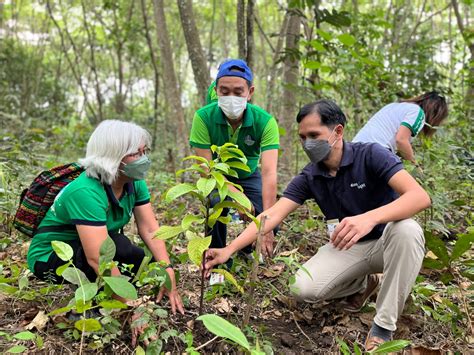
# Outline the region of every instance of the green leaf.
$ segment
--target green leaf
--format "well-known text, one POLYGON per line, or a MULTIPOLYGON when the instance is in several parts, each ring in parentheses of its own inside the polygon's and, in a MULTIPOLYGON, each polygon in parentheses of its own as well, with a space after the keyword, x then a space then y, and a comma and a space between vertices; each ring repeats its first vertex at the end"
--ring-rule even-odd
POLYGON ((248 340, 240 329, 221 317, 214 314, 208 314, 200 316, 196 320, 201 320, 206 328, 212 333, 223 338, 228 339, 238 344, 247 350, 250 350, 250 346, 248 340))
POLYGON ((52 241, 51 244, 52 248, 61 260, 66 261, 70 261, 68 260, 72 259, 74 253, 72 248, 69 244, 59 241, 52 241))
POLYGON ((190 156, 188 156, 182 159, 182 161, 193 160, 195 160, 205 164, 207 164, 210 162, 205 158, 200 156, 192 155, 190 156))
POLYGON ((320 68, 321 67, 321 63, 316 61, 309 61, 303 65, 305 66, 303 67, 310 69, 315 70, 320 68))
POLYGON ((63 272, 71 265, 72 265, 72 261, 70 260, 69 262, 61 266, 56 269, 56 273, 58 276, 62 276, 63 272))
POLYGON ((11 286, 5 283, 0 283, 0 293, 5 293, 3 294, 11 295, 17 292, 18 290, 18 288, 11 286))
POLYGON ((222 274, 226 280, 230 282, 235 286, 237 290, 243 294, 244 294, 244 290, 242 286, 238 284, 238 283, 232 274, 226 270, 222 269, 213 269, 212 272, 222 274))
POLYGON ((99 264, 107 263, 113 261, 113 259, 116 253, 116 247, 114 241, 109 237, 111 236, 107 236, 107 237, 102 244, 100 248, 99 255, 100 255, 99 260, 99 264))
POLYGON ((412 342, 405 340, 395 340, 387 342, 386 342, 382 344, 373 352, 371 353, 376 354, 387 353, 396 352, 401 350, 408 346, 412 342))
POLYGON ((124 309, 128 307, 127 305, 117 300, 104 300, 99 303, 99 306, 105 309, 124 309))
POLYGON ((98 289, 98 287, 96 283, 87 283, 75 290, 75 299, 77 300, 88 301, 92 299, 97 293, 98 289))
POLYGON ((198 189, 202 193, 204 197, 206 197, 212 192, 216 185, 216 180, 213 178, 206 178, 200 177, 202 178, 199 178, 196 184, 196 185, 198 189))
POLYGON ((68 306, 57 309, 54 310, 47 314, 49 316, 65 313, 69 311, 74 308, 72 305, 68 305, 68 306))
POLYGON ((189 229, 190 226, 194 223, 199 222, 197 223, 202 223, 204 222, 204 218, 195 215, 189 214, 183 218, 183 219, 181 223, 181 227, 183 231, 189 229))
POLYGON ((429 258, 425 258, 423 261, 423 266, 430 269, 439 270, 443 269, 445 266, 443 262, 438 260, 429 258))
POLYGON ((25 331, 18 333, 12 336, 15 338, 21 340, 32 340, 36 338, 36 335, 33 333, 29 331, 25 331))
POLYGON ((351 46, 355 44, 356 42, 356 38, 353 36, 349 34, 342 34, 338 36, 337 35, 337 39, 343 44, 347 46, 351 46))
POLYGON ((183 195, 195 190, 195 188, 193 185, 186 183, 182 183, 171 188, 167 191, 165 197, 165 201, 169 203, 170 202, 183 195))
POLYGON ((215 179, 217 183, 218 186, 221 187, 225 184, 225 178, 223 174, 217 171, 212 171, 211 174, 215 179))
POLYGON ((28 348, 26 346, 20 345, 15 345, 7 350, 8 353, 12 353, 16 354, 21 353, 27 350, 28 348))
POLYGON ((99 321, 93 318, 88 318, 90 319, 83 319, 76 321, 74 325, 76 329, 80 330, 78 331, 91 332, 98 331, 102 329, 102 326, 99 321))
POLYGON ((238 169, 248 172, 250 172, 251 171, 247 164, 237 161, 232 161, 227 163, 231 168, 238 169))
POLYGON ((449 264, 449 255, 445 244, 441 239, 429 232, 426 232, 425 235, 426 246, 428 250, 432 251, 439 259, 443 264, 446 268, 449 264))
POLYGON ((227 174, 229 172, 229 168, 227 164, 221 163, 217 163, 216 165, 215 163, 214 169, 222 171, 227 174))
POLYGON ((474 241, 474 232, 472 232, 468 234, 462 234, 458 235, 458 238, 453 248, 450 259, 452 261, 459 259, 463 254, 471 248, 472 244, 474 241))
POLYGON ((103 277, 105 283, 112 289, 114 293, 121 297, 128 299, 136 299, 138 296, 135 287, 123 277, 103 277))
POLYGON ((87 277, 82 270, 73 267, 69 267, 62 273, 62 277, 69 282, 73 284, 78 285, 90 283, 90 282, 87 277))
POLYGON ((208 225, 211 229, 214 226, 217 220, 220 216, 223 210, 224 209, 218 208, 219 209, 214 208, 213 211, 213 213, 209 216, 208 221, 208 225))
POLYGON ((197 238, 190 240, 187 247, 189 258, 195 265, 199 266, 202 264, 202 260, 203 252, 208 249, 209 246, 211 242, 212 238, 210 235, 209 237, 201 238, 197 238))
POLYGON ((230 197, 236 202, 241 205, 248 210, 251 210, 252 206, 251 202, 250 201, 245 194, 241 193, 242 192, 237 192, 230 190, 229 189, 228 196, 230 197))
POLYGON ((146 353, 144 349, 139 345, 135 348, 135 355, 146 355, 146 353))
POLYGON ((324 31, 319 28, 317 28, 316 31, 321 37, 327 41, 330 41, 333 37, 331 33, 324 31))
POLYGON ((155 235, 156 238, 162 240, 166 240, 174 237, 182 232, 183 232, 183 230, 182 226, 161 226, 158 230, 155 235))
POLYGON ((229 189, 227 184, 224 183, 224 185, 218 188, 218 190, 220 201, 224 201, 228 194, 229 189))
POLYGON ((336 340, 339 346, 339 351, 344 355, 350 355, 351 353, 350 349, 346 342, 338 337, 336 337, 336 340))
MULTIPOLYGON (((310 45, 316 50, 320 52, 322 52, 326 51, 326 49, 323 44, 319 41, 317 40, 312 40, 311 42, 310 40, 310 45)), ((318 69, 316 68, 309 68, 312 69, 318 69)))

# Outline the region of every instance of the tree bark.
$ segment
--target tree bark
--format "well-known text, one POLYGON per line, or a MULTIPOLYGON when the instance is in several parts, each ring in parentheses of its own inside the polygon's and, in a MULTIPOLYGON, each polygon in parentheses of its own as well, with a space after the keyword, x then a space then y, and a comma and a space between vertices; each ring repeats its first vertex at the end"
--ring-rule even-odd
POLYGON ((246 49, 247 48, 246 44, 245 15, 245 0, 238 0, 237 5, 237 30, 238 52, 238 57, 244 60, 247 56, 246 49))
POLYGON ((170 40, 165 17, 163 0, 153 0, 157 35, 160 49, 163 81, 168 87, 164 91, 167 102, 170 109, 169 116, 169 120, 176 123, 177 133, 178 153, 178 157, 182 157, 189 154, 188 133, 185 120, 184 111, 181 102, 181 93, 175 72, 170 40))
POLYGON ((471 57, 469 61, 469 70, 467 83, 468 87, 465 97, 465 102, 469 115, 472 115, 474 108, 474 43, 472 34, 472 29, 466 29, 462 19, 457 0, 452 0, 452 4, 455 16, 457 20, 458 27, 463 37, 470 52, 471 57))
POLYGON ((201 44, 198 30, 196 24, 192 7, 192 0, 177 0, 183 30, 194 74, 194 78, 202 105, 206 105, 206 100, 207 90, 211 80, 205 57, 201 44))
POLYGON ((254 36, 254 10, 255 0, 248 0, 247 5, 246 31, 246 60, 249 67, 252 68, 254 67, 254 53, 255 49, 254 36))
MULTIPOLYGON (((293 139, 294 141, 293 131, 296 109, 295 100, 296 102, 295 89, 298 83, 298 67, 299 61, 292 55, 287 55, 284 62, 283 77, 283 84, 282 107, 279 119, 280 125, 286 130, 286 134, 281 137, 282 159, 283 170, 289 174, 291 170, 290 164, 293 160, 293 139)), ((285 53, 294 53, 298 48, 301 20, 299 14, 295 12, 291 12, 289 18, 286 36, 285 53)))
POLYGON ((269 70, 269 77, 268 84, 266 90, 267 94, 266 99, 266 111, 270 113, 273 111, 274 107, 275 100, 273 98, 275 91, 275 80, 279 75, 281 70, 278 64, 281 54, 283 45, 283 41, 287 30, 289 16, 290 16, 289 12, 286 12, 281 28, 278 39, 273 58, 273 70, 269 70))
MULTIPOLYGON (((148 20, 148 12, 146 7, 145 0, 141 0, 141 7, 142 11, 146 42, 150 53, 150 58, 152 65, 154 76, 154 83, 153 106, 153 129, 154 133, 152 139, 152 147, 155 147, 156 143, 156 138, 158 134, 158 106, 159 84, 159 73, 157 56, 154 49, 152 39, 151 40, 150 28, 148 20)), ((164 138, 163 142, 166 142, 166 133, 163 133, 164 138)))

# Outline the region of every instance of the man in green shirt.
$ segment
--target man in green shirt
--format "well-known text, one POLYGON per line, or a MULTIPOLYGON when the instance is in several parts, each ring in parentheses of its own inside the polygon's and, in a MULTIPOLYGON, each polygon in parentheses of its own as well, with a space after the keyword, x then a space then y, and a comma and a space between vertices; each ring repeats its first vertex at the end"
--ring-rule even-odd
MULTIPOLYGON (((258 106, 248 103, 254 93, 253 76, 245 61, 238 59, 232 59, 221 64, 216 79, 215 91, 217 95, 217 101, 200 108, 194 115, 190 136, 190 144, 195 150, 196 154, 210 160, 212 159, 211 145, 220 146, 228 142, 238 145, 248 159, 249 172, 238 170, 239 178, 227 177, 228 180, 241 185, 245 194, 252 202, 256 215, 270 207, 276 202, 277 184, 277 168, 279 141, 278 125, 275 118, 258 106), (261 172, 258 166, 260 160, 261 172)), ((218 221, 212 231, 212 239, 211 248, 222 248, 226 246, 226 226, 218 221)), ((262 249, 263 253, 269 255, 273 249, 274 234, 273 230, 265 235, 262 249)))

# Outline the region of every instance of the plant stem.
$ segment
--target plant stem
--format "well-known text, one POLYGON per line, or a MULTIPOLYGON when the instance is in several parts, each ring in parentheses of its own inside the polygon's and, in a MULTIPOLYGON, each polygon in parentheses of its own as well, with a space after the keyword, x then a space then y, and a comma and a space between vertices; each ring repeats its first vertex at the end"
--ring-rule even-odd
MULTIPOLYGON (((206 251, 204 251, 202 256, 201 269, 201 285, 200 296, 199 315, 202 315, 203 305, 204 294, 205 284, 205 259, 206 251)), ((209 219, 210 201, 209 195, 206 199, 206 210, 205 227, 204 238, 208 237, 209 232, 209 228, 208 223, 209 219)))
POLYGON ((260 223, 257 235, 256 247, 255 250, 256 254, 253 263, 251 273, 250 282, 250 286, 248 294, 247 305, 244 316, 242 324, 242 328, 248 325, 250 319, 250 315, 252 310, 254 306, 255 301, 253 296, 254 292, 254 286, 255 286, 258 274, 258 267, 260 260, 260 255, 261 243, 263 236, 265 228, 265 222, 268 217, 265 215, 263 215, 260 220, 260 223))

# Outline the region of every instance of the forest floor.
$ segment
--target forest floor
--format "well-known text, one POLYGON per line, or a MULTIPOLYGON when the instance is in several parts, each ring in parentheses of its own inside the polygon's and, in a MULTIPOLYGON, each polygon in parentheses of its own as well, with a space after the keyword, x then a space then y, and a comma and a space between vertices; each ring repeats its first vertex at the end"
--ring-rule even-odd
MULTIPOLYGON (((245 309, 249 302, 253 302, 250 323, 245 332, 251 344, 255 344, 257 340, 262 349, 272 347, 274 354, 340 353, 340 341, 344 342, 352 353, 356 342, 361 350, 375 313, 375 306, 372 301, 359 313, 346 313, 338 300, 312 304, 306 303, 297 304, 289 295, 287 283, 298 264, 288 260, 297 260, 302 263, 310 257, 324 241, 316 232, 305 233, 303 238, 298 239, 295 226, 301 225, 300 219, 306 216, 296 215, 292 221, 282 227, 274 259, 259 267, 258 281, 253 298, 249 300, 248 294, 240 294, 230 283, 223 286, 207 286, 203 313, 213 313, 218 314, 240 327, 245 309)), ((469 333, 470 311, 466 296, 473 285, 468 280, 460 279, 456 288, 444 285, 438 281, 438 273, 423 269, 420 274, 424 278, 417 284, 418 291, 414 290, 398 323, 394 338, 411 341, 411 346, 405 350, 404 354, 474 353, 474 337, 469 333), (461 311, 457 313, 443 306, 446 301, 458 306, 461 311), (427 295, 425 289, 434 290, 427 295)), ((67 304, 73 293, 72 287, 67 285, 45 291, 46 284, 37 280, 30 274, 25 292, 8 295, 0 291, 0 354, 16 344, 21 344, 27 347, 26 353, 75 354, 80 352, 80 339, 75 339, 71 334, 72 323, 62 314, 46 317, 44 323, 31 321, 41 312, 48 313, 67 304), (40 336, 43 344, 40 350, 37 342, 14 339, 11 335, 29 328, 40 336)), ((200 286, 200 274, 198 268, 188 264, 176 265, 181 274, 179 288, 185 304, 186 315, 170 315, 165 326, 182 334, 191 330, 194 338, 193 345, 196 349, 209 341, 209 344, 198 349, 202 353, 220 353, 236 352, 236 348, 221 338, 215 339, 198 321, 194 321, 198 315, 200 286)), ((130 326, 127 321, 127 310, 118 315, 122 325, 121 333, 111 337, 103 333, 85 336, 84 353, 132 354, 130 326), (98 349, 89 349, 93 342, 100 345, 98 349)), ((23 243, 11 243, 0 255, 4 282, 24 269, 27 246, 23 243)), ((187 346, 176 337, 170 337, 163 345, 162 352, 183 353, 187 346)), ((243 282, 249 273, 250 265, 236 257, 234 275, 238 282, 243 282)), ((184 252, 175 244, 173 250, 177 253, 184 252)), ((169 306, 165 300, 163 304, 166 310, 169 306)))

